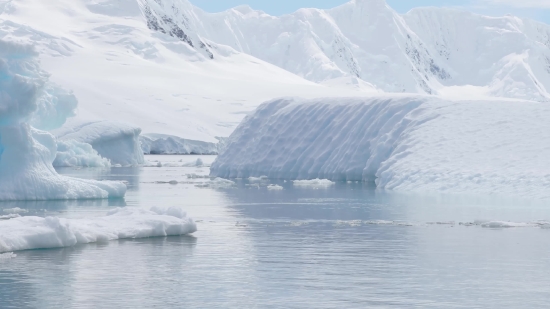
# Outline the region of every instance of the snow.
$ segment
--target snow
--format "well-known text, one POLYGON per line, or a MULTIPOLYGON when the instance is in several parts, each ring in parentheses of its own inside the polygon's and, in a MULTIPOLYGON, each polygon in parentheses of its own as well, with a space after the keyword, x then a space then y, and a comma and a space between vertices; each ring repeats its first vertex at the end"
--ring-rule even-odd
POLYGON ((67 107, 74 105, 62 103, 73 100, 67 98, 67 92, 49 82, 47 73, 40 69, 39 64, 35 59, 36 53, 32 48, 27 45, 0 41, 0 200, 27 200, 112 198, 125 196, 126 188, 124 184, 116 182, 102 182, 70 178, 58 175, 51 164, 56 156, 57 146, 54 136, 47 132, 38 130, 29 125, 28 121, 39 119, 42 125, 51 125, 58 124, 59 120, 75 111, 68 112, 67 107), (53 112, 59 107, 59 113, 53 112), (41 108, 45 103, 48 108, 41 108), (62 94, 61 98, 56 96, 62 94))
POLYGON ((187 154, 210 155, 218 154, 218 143, 213 143, 205 142, 185 139, 173 136, 162 134, 146 134, 140 136, 141 147, 144 154, 187 154))
POLYGON ((103 242, 120 239, 155 237, 190 234, 196 231, 196 226, 192 219, 187 217, 181 209, 172 207, 166 209, 155 207, 150 210, 146 210, 139 208, 118 208, 108 212, 105 216, 76 219, 70 219, 54 217, 22 217, 0 222, 0 253, 32 249, 65 247, 88 243, 103 242))
POLYGON ((320 178, 335 181, 374 181, 378 188, 406 191, 421 191, 478 194, 496 194, 534 198, 550 198, 550 165, 547 159, 550 155, 550 105, 543 103, 512 100, 479 101, 475 100, 450 100, 429 96, 387 95, 373 98, 329 98, 309 100, 296 98, 277 99, 262 104, 255 113, 247 117, 230 137, 225 151, 218 156, 211 168, 211 177, 244 178, 266 175, 271 179, 307 180, 320 178))
MULTIPOLYGON (((124 166, 144 164, 144 159, 139 138, 141 132, 140 128, 120 122, 108 121, 98 121, 79 123, 71 119, 70 125, 54 130, 53 132, 61 142, 65 142, 65 145, 73 146, 72 151, 79 152, 76 148, 85 148, 82 143, 91 145, 96 152, 103 158, 107 159, 113 164, 119 164, 124 166)), ((96 166, 101 166, 102 164, 94 153, 87 150, 85 155, 95 161, 96 166)))
MULTIPOLYGON (((320 95, 327 96, 338 96, 344 93, 360 95, 365 93, 338 87, 328 87, 314 83, 274 65, 215 42, 200 38, 198 32, 188 31, 182 23, 184 16, 167 16, 180 23, 180 27, 193 41, 194 48, 179 37, 149 29, 148 21, 140 7, 146 2, 155 7, 154 1, 108 0, 95 1, 85 0, 60 0, 53 3, 41 0, 12 0, 0 9, 0 38, 5 40, 26 42, 36 46, 43 68, 51 74, 51 80, 74 92, 79 104, 77 116, 64 125, 70 129, 80 124, 108 120, 114 122, 123 122, 142 129, 143 134, 162 134, 188 140, 218 143, 217 137, 228 137, 244 116, 262 102, 281 95, 313 97, 320 95), (211 60, 200 46, 200 42, 210 45, 209 50, 214 56, 211 60)), ((187 1, 164 1, 159 1, 165 9, 175 3, 184 13, 189 5, 187 1)), ((156 4, 157 16, 162 13, 156 4)))

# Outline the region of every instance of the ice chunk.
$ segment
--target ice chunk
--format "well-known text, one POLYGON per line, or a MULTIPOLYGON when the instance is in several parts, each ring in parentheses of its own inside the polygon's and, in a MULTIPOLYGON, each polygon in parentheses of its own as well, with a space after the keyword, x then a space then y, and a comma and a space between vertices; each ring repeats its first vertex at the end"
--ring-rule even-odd
POLYGON ((140 136, 139 141, 140 140, 142 150, 144 154, 185 154, 208 155, 213 155, 218 154, 218 144, 200 141, 185 139, 175 136, 160 134, 146 134, 140 136))
POLYGON ((194 185, 197 187, 202 188, 228 188, 233 187, 236 185, 233 181, 220 178, 216 178, 201 184, 194 185))
MULTIPOLYGON (((58 175, 51 164, 56 157, 57 147, 56 140, 50 133, 38 130, 30 126, 28 122, 32 117, 36 116, 39 109, 40 98, 48 97, 49 102, 56 102, 55 96, 57 92, 48 92, 48 89, 56 89, 53 85, 49 83, 47 74, 40 69, 32 48, 22 45, 0 41, 0 200, 31 200, 97 198, 122 197, 126 191, 126 187, 123 183, 113 182, 102 182, 71 178, 58 175)), ((50 111, 57 108, 55 104, 45 109, 50 111)), ((58 114, 53 122, 61 121, 58 114)), ((65 107, 73 105, 60 104, 65 107)), ((61 118, 69 114, 65 112, 61 118)), ((46 118, 42 123, 48 123, 46 118)))
POLYGON ((296 186, 311 186, 318 187, 327 186, 331 186, 335 184, 335 183, 329 180, 325 179, 313 179, 311 180, 297 180, 293 181, 293 184, 296 186))
POLYGON ((53 165, 57 167, 71 167, 75 166, 94 167, 103 167, 107 168, 111 166, 110 160, 102 157, 93 148, 90 144, 79 142, 75 140, 68 140, 66 141, 58 141, 57 146, 57 154, 55 159, 53 165))
POLYGON ((195 232, 197 230, 195 222, 186 216, 185 212, 177 208, 161 208, 155 207, 150 210, 138 208, 118 208, 108 212, 106 216, 77 219, 69 219, 54 217, 22 217, 0 222, 0 253, 31 249, 65 247, 82 244, 130 238, 140 238, 179 235, 183 235, 195 232))
POLYGON ((119 164, 124 166, 144 164, 144 159, 139 140, 139 136, 141 132, 141 128, 120 122, 106 121, 76 122, 70 122, 61 128, 53 131, 59 141, 73 144, 76 142, 90 144, 96 152, 104 158, 109 159, 112 164, 119 164))
POLYGON ((6 213, 11 214, 15 214, 28 213, 28 210, 19 208, 20 207, 14 207, 16 208, 4 209, 3 208, 3 212, 6 213))

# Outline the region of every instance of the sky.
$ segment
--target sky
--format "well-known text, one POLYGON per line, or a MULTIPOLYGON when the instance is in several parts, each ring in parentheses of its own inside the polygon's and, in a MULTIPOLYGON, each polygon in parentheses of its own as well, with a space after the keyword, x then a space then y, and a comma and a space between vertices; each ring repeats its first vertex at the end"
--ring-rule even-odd
MULTIPOLYGON (((392 8, 401 13, 405 13, 412 8, 424 6, 453 7, 491 16, 502 16, 507 14, 534 19, 550 24, 550 0, 387 0, 387 2, 392 8)), ((208 12, 219 12, 245 3, 255 9, 261 10, 271 15, 281 15, 291 13, 300 8, 308 7, 323 8, 331 8, 347 2, 350 0, 190 0, 190 2, 208 12)))

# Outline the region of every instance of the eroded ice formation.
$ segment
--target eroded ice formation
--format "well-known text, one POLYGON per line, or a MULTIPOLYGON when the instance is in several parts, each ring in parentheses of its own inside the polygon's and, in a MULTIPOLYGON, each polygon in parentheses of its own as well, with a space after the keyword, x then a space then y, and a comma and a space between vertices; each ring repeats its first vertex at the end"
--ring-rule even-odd
POLYGON ((52 165, 57 153, 57 145, 54 136, 50 133, 33 128, 31 123, 47 128, 64 122, 67 117, 73 114, 76 106, 74 96, 48 82, 48 74, 41 70, 35 57, 36 55, 32 47, 10 42, 0 41, 0 200, 28 200, 102 198, 121 197, 125 195, 126 185, 116 182, 102 182, 65 177, 57 174, 52 165))

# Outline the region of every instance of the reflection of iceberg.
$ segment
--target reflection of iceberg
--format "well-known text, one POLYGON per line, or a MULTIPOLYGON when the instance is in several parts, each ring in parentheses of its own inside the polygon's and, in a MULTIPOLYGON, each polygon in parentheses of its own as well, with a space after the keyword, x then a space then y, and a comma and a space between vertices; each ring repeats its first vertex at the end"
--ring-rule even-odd
POLYGON ((35 200, 58 199, 85 199, 119 197, 125 196, 126 187, 123 183, 103 182, 71 178, 58 175, 52 166, 57 150, 55 138, 49 133, 35 129, 28 122, 37 123, 44 127, 50 128, 63 122, 67 117, 72 115, 76 106, 74 96, 58 89, 48 82, 48 75, 39 69, 33 49, 27 46, 0 41, 0 200, 35 200))
POLYGON ((53 217, 19 217, 4 222, 0 227, 0 253, 4 252, 44 248, 51 248, 72 246, 78 244, 83 244, 130 238, 140 238, 189 234, 197 230, 194 221, 185 214, 181 209, 172 207, 166 209, 154 208, 149 211, 138 208, 118 208, 111 211, 104 217, 77 219, 69 219, 53 217))

